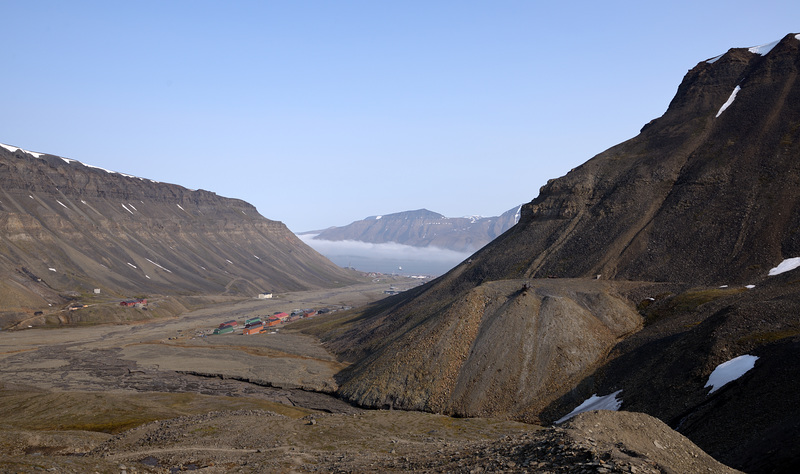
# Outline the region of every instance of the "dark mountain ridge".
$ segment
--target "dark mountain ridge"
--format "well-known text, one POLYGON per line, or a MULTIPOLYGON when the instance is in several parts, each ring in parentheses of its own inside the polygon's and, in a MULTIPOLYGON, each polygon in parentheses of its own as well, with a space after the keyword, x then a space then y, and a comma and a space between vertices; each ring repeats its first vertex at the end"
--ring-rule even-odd
POLYGON ((254 295, 266 291, 284 291, 344 285, 356 281, 357 276, 338 267, 304 244, 281 223, 263 218, 253 206, 241 200, 222 197, 205 190, 192 191, 183 187, 108 171, 56 156, 29 152, 9 146, 0 146, 0 269, 3 276, 2 307, 10 314, 24 315, 36 309, 61 304, 65 293, 86 294, 97 288, 105 295, 161 294, 184 295, 201 294, 254 295))
POLYGON ((701 62, 688 72, 664 115, 646 125, 639 135, 599 154, 563 177, 549 181, 534 200, 523 206, 520 222, 438 280, 377 303, 338 325, 317 330, 331 348, 352 364, 340 374, 340 395, 367 406, 419 409, 465 416, 497 416, 530 421, 555 421, 593 394, 620 393, 622 409, 639 410, 660 418, 726 464, 758 472, 791 471, 800 464, 800 415, 792 407, 800 387, 797 364, 782 361, 800 359, 800 282, 796 271, 768 277, 769 270, 788 258, 800 256, 800 65, 800 35, 790 34, 770 48, 734 48, 718 58, 701 62), (711 396, 704 383, 717 365, 745 353, 760 356, 751 372, 711 396))
POLYGON ((559 276, 604 278, 701 283, 747 282, 786 257, 800 253, 798 195, 795 191, 800 175, 797 157, 800 152, 800 89, 796 84, 799 41, 790 34, 763 57, 743 48, 733 49, 712 63, 705 60, 689 71, 665 114, 647 125, 638 136, 608 150, 542 188, 538 198, 523 207, 520 226, 503 237, 508 246, 530 248, 523 263, 517 253, 504 258, 494 251, 493 278, 559 276), (717 117, 718 112, 737 86, 741 88, 732 104, 717 117))
POLYGON ((479 249, 514 225, 519 218, 519 207, 515 207, 496 217, 466 217, 452 218, 424 209, 368 217, 341 227, 332 227, 321 231, 307 232, 317 234, 313 239, 333 241, 352 240, 373 243, 383 243, 392 242, 419 247, 437 247, 462 252, 466 251, 473 252, 479 249))

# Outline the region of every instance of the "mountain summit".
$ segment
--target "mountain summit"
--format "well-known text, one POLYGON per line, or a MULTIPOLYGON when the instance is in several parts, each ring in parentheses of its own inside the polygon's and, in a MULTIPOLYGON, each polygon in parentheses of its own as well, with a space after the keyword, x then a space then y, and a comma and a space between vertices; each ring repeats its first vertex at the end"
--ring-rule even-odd
POLYGON ((438 247, 460 252, 474 252, 513 226, 519 219, 519 207, 516 207, 497 217, 483 217, 477 216, 452 218, 424 209, 368 217, 342 227, 332 227, 318 232, 314 239, 333 241, 351 240, 372 243, 394 242, 417 247, 438 247))

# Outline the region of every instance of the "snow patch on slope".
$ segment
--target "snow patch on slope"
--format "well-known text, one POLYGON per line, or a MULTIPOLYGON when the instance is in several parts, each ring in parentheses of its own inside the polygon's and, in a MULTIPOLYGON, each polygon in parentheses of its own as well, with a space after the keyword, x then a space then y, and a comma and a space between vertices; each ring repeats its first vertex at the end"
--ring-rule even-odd
POLYGON ((736 96, 741 89, 742 88, 738 85, 737 85, 725 103, 721 107, 715 117, 719 117, 734 101, 736 97, 736 96))
MULTIPOLYGON (((74 163, 78 163, 90 168, 92 168, 104 171, 110 174, 115 174, 126 177, 144 180, 144 178, 142 178, 127 174, 110 170, 96 166, 83 163, 79 161, 59 156, 56 157, 68 164, 74 163)), ((30 151, 16 147, 0 143, 0 147, 2 147, 13 153, 19 150, 36 158, 40 158, 46 153, 39 153, 30 151)), ((158 181, 148 180, 155 183, 158 181)))
MULTIPOLYGON (((773 42, 762 45, 752 47, 748 48, 748 51, 755 54, 764 55, 768 54, 781 40, 778 40, 773 42)), ((706 63, 712 64, 724 56, 724 53, 720 55, 707 60, 706 59, 706 63)), ((795 35, 795 39, 800 40, 800 34, 795 35)))
POLYGON ((170 270, 164 267, 148 258, 146 258, 147 261, 159 268, 169 273, 173 273, 170 270))
POLYGON ((569 413, 555 422, 556 424, 560 424, 581 413, 596 410, 603 410, 618 411, 623 401, 616 398, 621 392, 623 390, 619 390, 609 395, 599 397, 595 394, 594 394, 569 413))
POLYGON ((780 41, 780 40, 766 44, 752 47, 748 48, 748 51, 755 54, 764 55, 768 54, 780 41))
MULTIPOLYGON (((92 168, 107 172, 107 173, 112 174, 117 174, 125 177, 132 178, 138 178, 135 176, 119 172, 113 171, 103 168, 83 163, 86 167, 92 168)), ((75 161, 77 160, 70 160, 62 157, 61 159, 69 163, 70 162, 75 161)), ((143 178, 139 178, 137 179, 141 179, 143 178)))
POLYGON ((783 261, 777 266, 771 269, 768 274, 769 276, 773 276, 796 269, 796 268, 800 267, 800 257, 796 257, 794 258, 790 258, 783 261))
POLYGON ((747 355, 743 355, 718 365, 715 369, 709 376, 708 382, 706 383, 705 388, 712 387, 709 394, 714 392, 726 384, 739 378, 745 373, 754 367, 755 362, 758 358, 757 356, 747 355))
POLYGON ((16 147, 11 146, 0 143, 0 147, 2 147, 13 153, 19 150, 25 153, 33 156, 37 158, 39 158, 44 154, 40 153, 33 152, 16 147))

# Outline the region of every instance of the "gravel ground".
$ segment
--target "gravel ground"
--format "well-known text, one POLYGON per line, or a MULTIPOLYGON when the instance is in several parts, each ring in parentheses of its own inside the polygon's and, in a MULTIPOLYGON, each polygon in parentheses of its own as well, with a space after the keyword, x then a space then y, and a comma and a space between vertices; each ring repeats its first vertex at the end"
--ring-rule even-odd
MULTIPOLYGON (((70 452, 68 446, 40 444, 6 451, 0 468, 33 473, 37 468, 54 472, 83 472, 80 468, 89 467, 98 472, 137 472, 162 473, 192 470, 209 473, 238 472, 461 472, 639 473, 736 472, 718 463, 686 439, 670 430, 658 420, 642 414, 619 412, 593 412, 580 415, 563 426, 545 428, 513 422, 483 419, 459 419, 413 412, 373 411, 350 415, 316 414, 292 418, 261 410, 215 411, 214 412, 151 422, 99 441, 83 442, 83 449, 70 452)), ((53 439, 50 444, 66 443, 53 439)))
POLYGON ((0 472, 147 472, 168 473, 193 470, 204 472, 642 472, 731 472, 659 421, 646 415, 604 412, 579 416, 562 427, 547 427, 493 419, 455 418, 425 413, 358 409, 332 396, 332 375, 342 366, 313 338, 283 328, 275 334, 251 336, 234 335, 201 337, 223 320, 316 306, 368 301, 381 296, 386 282, 345 290, 287 295, 272 301, 246 301, 233 306, 205 308, 174 319, 135 324, 0 332, 0 472))

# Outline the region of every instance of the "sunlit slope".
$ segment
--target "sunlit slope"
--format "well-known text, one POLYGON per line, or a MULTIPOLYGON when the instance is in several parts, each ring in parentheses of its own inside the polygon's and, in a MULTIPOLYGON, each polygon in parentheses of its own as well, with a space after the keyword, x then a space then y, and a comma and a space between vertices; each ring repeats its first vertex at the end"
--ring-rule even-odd
POLYGON ((9 146, 1 146, 0 154, 0 268, 7 286, 19 294, 20 305, 32 307, 54 303, 51 295, 71 291, 81 293, 98 288, 105 294, 211 294, 254 295, 264 291, 283 291, 343 285, 354 281, 355 277, 341 269, 304 244, 281 223, 264 218, 249 203, 219 196, 213 193, 111 172, 52 155, 32 153, 9 146))

